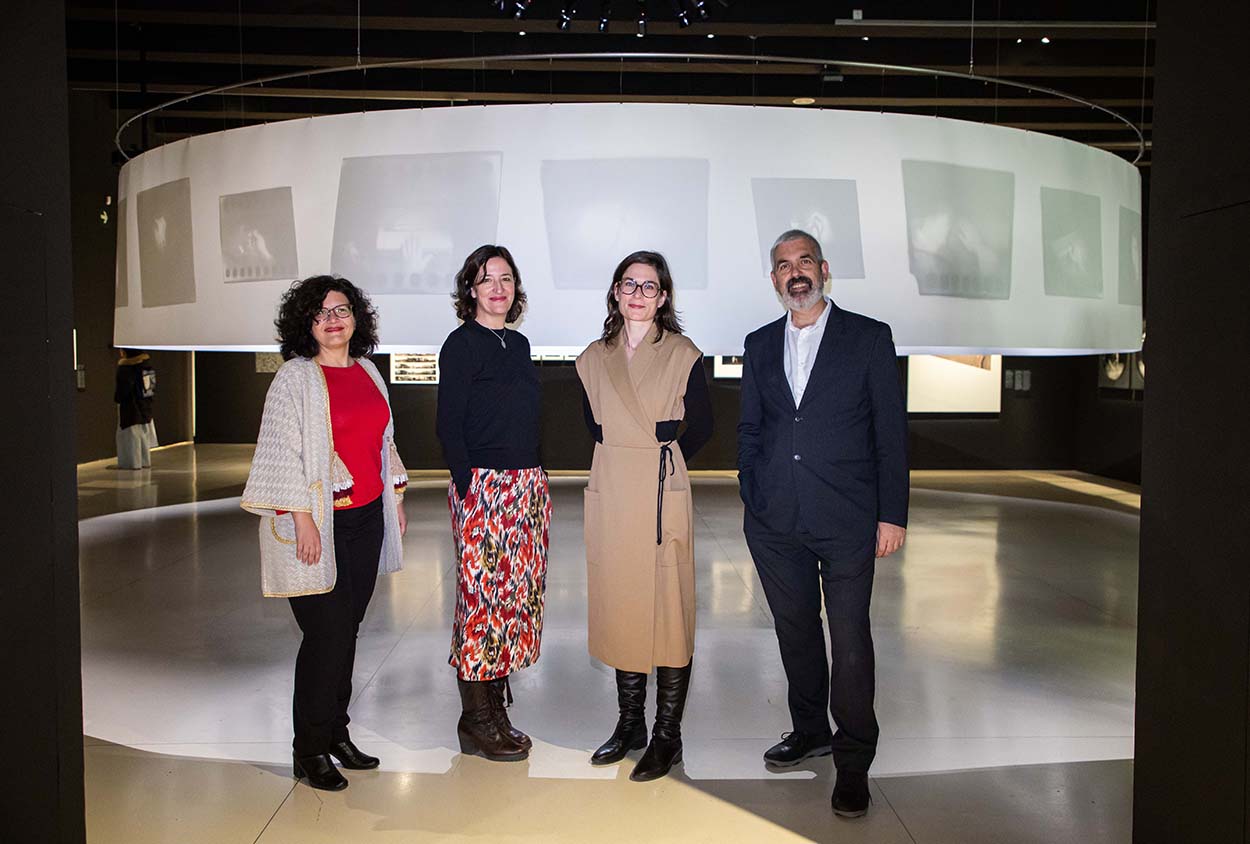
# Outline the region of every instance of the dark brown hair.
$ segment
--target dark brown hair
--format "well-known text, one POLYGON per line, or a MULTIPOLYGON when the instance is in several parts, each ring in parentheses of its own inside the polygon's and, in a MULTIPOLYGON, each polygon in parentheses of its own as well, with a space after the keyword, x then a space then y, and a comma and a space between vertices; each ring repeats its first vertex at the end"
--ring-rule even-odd
POLYGON ((366 294, 347 279, 326 275, 321 275, 294 282, 281 299, 278 316, 275 322, 283 360, 289 360, 296 356, 311 358, 318 354, 319 346, 312 334, 313 317, 321 308, 327 294, 332 291, 340 292, 347 298, 355 321, 355 328, 349 343, 349 355, 355 359, 372 354, 377 344, 377 314, 366 294))
POLYGON ((487 244, 479 247, 467 256, 462 267, 455 277, 455 289, 451 295, 458 318, 466 322, 474 319, 477 311, 477 302, 472 293, 478 275, 491 258, 501 258, 509 264, 514 280, 515 298, 505 318, 506 322, 513 323, 520 319, 526 307, 527 297, 523 289, 520 273, 508 249, 504 246, 487 244))
POLYGON ((659 343, 666 331, 682 335, 682 327, 675 306, 675 297, 673 281, 665 258, 657 252, 643 250, 632 253, 620 261, 613 275, 613 279, 606 296, 607 316, 603 325, 602 339, 608 347, 612 346, 623 329, 625 320, 614 294, 626 271, 632 264, 644 264, 655 269, 662 293, 667 294, 665 302, 658 307, 654 319, 658 331, 654 342, 659 343))

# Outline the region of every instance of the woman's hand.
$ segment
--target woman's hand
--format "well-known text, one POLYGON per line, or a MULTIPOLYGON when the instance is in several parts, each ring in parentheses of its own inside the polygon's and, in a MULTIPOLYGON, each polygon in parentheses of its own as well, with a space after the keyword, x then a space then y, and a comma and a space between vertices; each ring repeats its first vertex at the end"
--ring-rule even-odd
POLYGON ((406 533, 407 523, 406 514, 404 508, 404 498, 401 494, 397 500, 397 511, 400 536, 403 537, 406 533))
POLYGON ((315 565, 320 561, 321 551, 321 538, 318 530, 310 513, 302 512, 292 512, 295 526, 297 559, 306 565, 315 565))

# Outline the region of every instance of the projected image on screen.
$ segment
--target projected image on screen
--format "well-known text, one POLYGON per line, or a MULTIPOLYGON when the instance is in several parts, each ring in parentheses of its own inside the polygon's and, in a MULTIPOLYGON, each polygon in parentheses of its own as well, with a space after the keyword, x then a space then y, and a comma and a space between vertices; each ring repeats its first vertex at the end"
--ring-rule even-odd
POLYGON ((856 182, 851 180, 778 178, 752 178, 752 191, 764 272, 770 271, 769 252, 778 235, 790 229, 800 229, 813 235, 819 242, 832 278, 865 278, 856 182))
POLYGON ((454 277, 466 255, 482 244, 495 242, 497 234, 502 154, 490 152, 349 157, 342 162, 332 243, 331 271, 361 284, 371 292, 385 294, 446 294, 452 290, 454 277))
POLYGON ((299 274, 291 187, 275 188, 221 196, 219 200, 220 233, 225 282, 238 282, 296 278, 299 274))
POLYGON ((185 178, 139 192, 136 199, 142 307, 147 308, 170 305, 194 303, 196 299, 194 272, 190 180, 185 178))
POLYGON ((910 270, 917 282, 920 294, 980 299, 1010 299, 1014 189, 1014 173, 926 161, 902 160, 910 270))
POLYGON ((116 248, 115 308, 128 307, 128 282, 127 209, 128 203, 126 199, 119 199, 115 224, 117 229, 116 248))
POLYGON ((1101 298, 1103 289, 1100 202, 1098 197, 1078 192, 1042 187, 1041 192, 1044 288, 1046 295, 1087 298, 1101 298))
POLYGON ((541 162, 543 203, 554 286, 561 289, 606 289, 617 260, 641 248, 661 252, 667 258, 677 288, 707 288, 709 161, 700 159, 606 159, 541 162))
POLYGON ((1142 256, 1141 233, 1141 215, 1120 205, 1119 215, 1118 303, 1129 305, 1142 305, 1142 256))

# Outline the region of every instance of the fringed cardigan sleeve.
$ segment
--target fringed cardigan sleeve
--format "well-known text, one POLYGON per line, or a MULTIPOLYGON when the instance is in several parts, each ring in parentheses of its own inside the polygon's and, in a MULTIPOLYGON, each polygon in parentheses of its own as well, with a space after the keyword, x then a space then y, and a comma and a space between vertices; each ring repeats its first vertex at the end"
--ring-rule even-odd
POLYGON ((276 374, 267 394, 255 452, 241 503, 242 508, 258 515, 274 517, 277 511, 312 513, 316 511, 315 493, 305 469, 303 432, 305 404, 300 394, 298 378, 292 368, 285 367, 276 374))

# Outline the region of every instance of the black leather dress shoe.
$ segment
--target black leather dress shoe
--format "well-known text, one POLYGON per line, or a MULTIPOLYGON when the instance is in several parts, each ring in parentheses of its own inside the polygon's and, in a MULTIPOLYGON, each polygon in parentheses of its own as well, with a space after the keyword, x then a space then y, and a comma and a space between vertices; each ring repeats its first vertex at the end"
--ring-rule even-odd
POLYGON ((344 789, 348 786, 348 782, 341 774, 335 766, 329 754, 321 754, 316 756, 302 757, 293 757, 293 774, 298 779, 303 778, 307 779, 310 786, 319 790, 338 791, 344 789))
POLYGON ((771 765, 781 767, 793 766, 806 759, 832 754, 831 736, 820 737, 797 730, 783 734, 781 741, 770 748, 764 754, 763 759, 771 765))
POLYGON ((366 754, 359 750, 350 739, 331 744, 329 752, 340 764, 344 768, 354 770, 367 770, 377 768, 380 763, 378 758, 366 754))
POLYGON ((839 771, 831 800, 832 810, 838 816, 848 818, 860 817, 866 814, 871 800, 866 773, 839 771))

